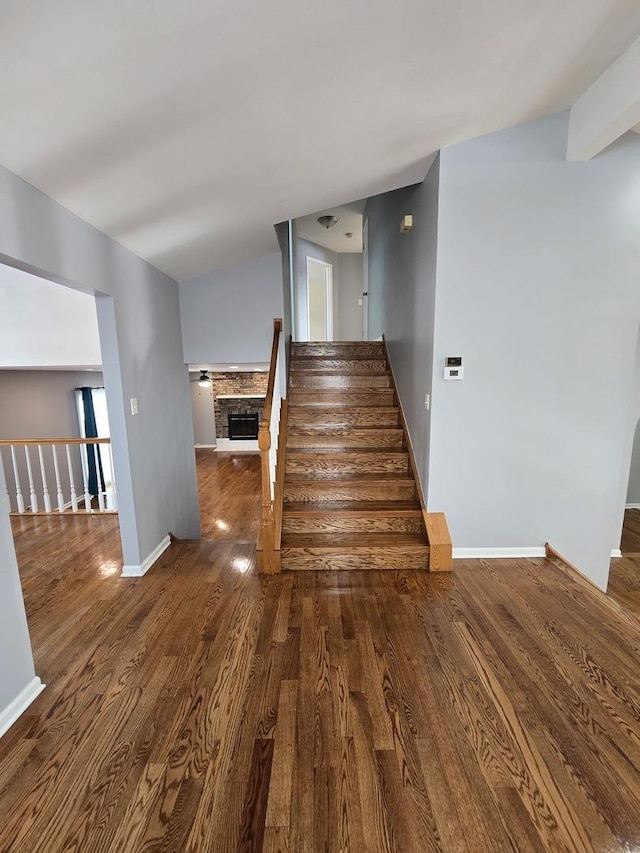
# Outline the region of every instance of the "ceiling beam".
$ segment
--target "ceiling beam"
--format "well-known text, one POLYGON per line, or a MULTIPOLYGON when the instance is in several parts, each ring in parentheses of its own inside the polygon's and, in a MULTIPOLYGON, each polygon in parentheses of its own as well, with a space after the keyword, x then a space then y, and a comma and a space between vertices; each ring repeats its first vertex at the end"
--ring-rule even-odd
POLYGON ((640 38, 616 61, 612 64, 574 104, 570 112, 567 159, 571 161, 585 161, 591 159, 622 135, 640 122, 640 38))

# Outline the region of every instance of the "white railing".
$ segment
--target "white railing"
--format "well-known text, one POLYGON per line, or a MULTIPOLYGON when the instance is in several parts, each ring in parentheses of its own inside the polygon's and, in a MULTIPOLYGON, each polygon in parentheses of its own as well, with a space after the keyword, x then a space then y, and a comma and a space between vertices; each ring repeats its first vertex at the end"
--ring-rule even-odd
POLYGON ((259 572, 270 573, 280 571, 279 544, 276 549, 276 520, 275 516, 276 492, 275 488, 277 455, 283 392, 284 365, 282 341, 282 320, 275 319, 268 383, 264 409, 258 436, 261 461, 262 516, 258 549, 259 572))
POLYGON ((269 476, 271 500, 273 501, 275 496, 276 466, 277 462, 279 438, 279 429, 281 412, 282 396, 281 378, 284 372, 283 358, 281 356, 281 347, 279 347, 277 356, 270 422, 269 427, 270 437, 269 460, 269 476))
POLYGON ((21 439, 0 440, 0 460, 3 466, 7 488, 5 498, 8 511, 16 514, 83 513, 117 513, 117 497, 110 439, 106 438, 21 439), (98 473, 98 484, 92 493, 90 483, 90 459, 98 473), (56 494, 53 508, 52 493, 56 494))

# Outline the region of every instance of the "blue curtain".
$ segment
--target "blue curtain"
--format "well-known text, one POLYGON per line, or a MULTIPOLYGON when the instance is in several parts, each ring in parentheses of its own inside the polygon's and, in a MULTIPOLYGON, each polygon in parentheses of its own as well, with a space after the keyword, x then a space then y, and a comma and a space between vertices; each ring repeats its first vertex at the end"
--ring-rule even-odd
MULTIPOLYGON (((88 479, 88 483, 89 493, 95 497, 99 491, 105 492, 105 484, 100 453, 100 445, 87 445, 88 479), (94 450, 96 446, 98 449, 97 457, 98 463, 96 467, 96 454, 94 450)), ((92 395, 93 388, 89 387, 83 387, 79 389, 82 394, 82 398, 84 413, 84 419, 85 435, 87 438, 98 437, 96 421, 92 395)))

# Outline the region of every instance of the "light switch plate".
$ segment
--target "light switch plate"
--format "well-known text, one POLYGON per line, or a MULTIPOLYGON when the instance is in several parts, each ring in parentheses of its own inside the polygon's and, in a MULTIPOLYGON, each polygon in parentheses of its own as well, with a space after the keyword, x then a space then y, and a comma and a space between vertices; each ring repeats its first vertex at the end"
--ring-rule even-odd
POLYGON ((131 414, 133 415, 137 415, 138 413, 138 404, 137 397, 132 397, 131 399, 130 397, 131 414))

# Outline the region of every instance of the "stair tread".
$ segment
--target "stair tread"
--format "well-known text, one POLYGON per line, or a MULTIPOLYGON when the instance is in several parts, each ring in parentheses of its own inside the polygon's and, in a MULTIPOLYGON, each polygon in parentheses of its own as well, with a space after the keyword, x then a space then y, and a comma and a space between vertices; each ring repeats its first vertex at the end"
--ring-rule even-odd
MULTIPOLYGON (((348 370, 342 369, 320 369, 310 370, 305 367, 297 367, 293 359, 291 365, 290 372, 303 375, 309 373, 315 376, 323 376, 338 377, 351 375, 348 370)), ((366 372, 356 375, 381 376, 391 377, 390 370, 367 370, 366 372)), ((359 359, 363 361, 366 359, 359 359)))
POLYGON ((291 533, 283 534, 282 541, 282 548, 305 548, 333 550, 356 549, 362 549, 393 547, 410 548, 428 550, 428 544, 424 535, 416 533, 367 533, 363 534, 330 532, 332 533, 291 533))
POLYGON ((306 447, 287 447, 287 454, 298 456, 328 456, 366 455, 370 456, 383 454, 386 455, 391 454, 404 457, 408 456, 408 451, 395 447, 369 447, 365 446, 361 448, 355 447, 342 448, 338 447, 328 447, 320 445, 317 447, 310 446, 306 447))
POLYGON ((379 514, 384 515, 421 515, 421 509, 419 503, 412 501, 329 501, 299 501, 286 504, 284 510, 284 515, 289 516, 328 515, 338 514, 348 516, 379 514))
POLYGON ((327 486, 334 482, 342 484, 346 483, 375 482, 393 482, 397 481, 408 482, 414 482, 413 476, 409 473, 378 473, 366 474, 362 473, 352 474, 339 474, 337 473, 329 478, 323 478, 318 482, 315 473, 285 473, 285 483, 312 483, 317 482, 319 486, 327 486))

